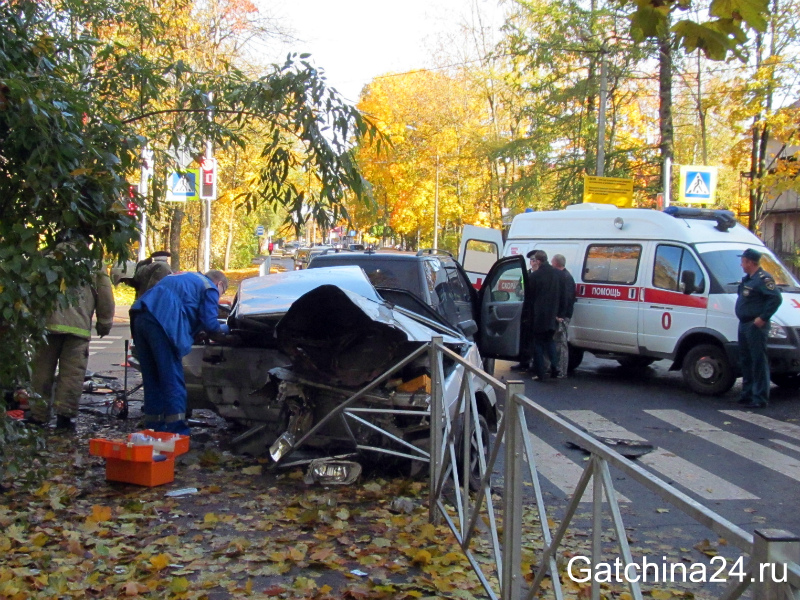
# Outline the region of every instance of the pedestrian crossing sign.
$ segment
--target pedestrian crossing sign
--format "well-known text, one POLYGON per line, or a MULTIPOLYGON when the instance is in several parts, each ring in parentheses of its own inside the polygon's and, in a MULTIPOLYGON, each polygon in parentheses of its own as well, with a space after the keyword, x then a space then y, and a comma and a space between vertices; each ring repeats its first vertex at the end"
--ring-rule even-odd
POLYGON ((166 201, 171 202, 182 202, 199 200, 198 183, 200 180, 198 169, 182 169, 182 170, 170 172, 167 177, 166 196, 166 201))
POLYGON ((680 186, 679 201, 691 204, 714 204, 717 180, 718 168, 714 166, 702 166, 680 165, 680 186))

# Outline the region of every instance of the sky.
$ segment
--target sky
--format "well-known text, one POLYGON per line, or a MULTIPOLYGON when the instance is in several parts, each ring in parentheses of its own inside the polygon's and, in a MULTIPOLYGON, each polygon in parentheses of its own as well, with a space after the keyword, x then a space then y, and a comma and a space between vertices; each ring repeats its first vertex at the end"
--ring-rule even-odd
POLYGON ((355 103, 363 86, 374 77, 390 72, 402 72, 434 66, 432 58, 439 36, 457 33, 460 25, 468 20, 473 6, 477 2, 481 11, 493 18, 499 18, 498 0, 274 0, 266 8, 293 32, 298 41, 288 45, 284 51, 311 52, 316 66, 324 69, 330 86, 335 88, 348 100, 355 103))

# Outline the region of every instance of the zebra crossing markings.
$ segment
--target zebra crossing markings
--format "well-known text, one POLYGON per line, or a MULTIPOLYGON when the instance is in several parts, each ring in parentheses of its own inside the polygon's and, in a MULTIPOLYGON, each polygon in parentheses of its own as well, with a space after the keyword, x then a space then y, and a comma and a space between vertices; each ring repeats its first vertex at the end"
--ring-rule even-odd
POLYGON ((795 452, 800 453, 800 446, 795 445, 785 441, 778 439, 770 439, 770 441, 776 444, 780 445, 789 449, 795 452))
POLYGON ((800 426, 795 425, 781 421, 759 414, 735 410, 722 410, 721 412, 728 415, 770 430, 770 431, 784 435, 795 439, 800 440, 800 426))
MULTIPOLYGON (((572 497, 578 482, 583 472, 583 468, 579 467, 576 463, 529 431, 538 473, 547 479, 568 497, 572 497)), ((592 502, 593 496, 593 489, 591 481, 581 498, 581 502, 592 502)), ((617 492, 617 502, 631 502, 628 498, 617 492)))
MULTIPOLYGON (((703 498, 709 500, 756 500, 758 497, 710 472, 662 448, 656 447, 653 451, 638 458, 637 462, 645 465, 703 498)), ((593 435, 597 436, 629 441, 646 442, 647 440, 598 414, 590 410, 562 410, 558 412, 593 435)))
POLYGON ((682 431, 692 434, 763 466, 790 478, 796 481, 800 481, 800 461, 779 452, 756 443, 741 436, 728 432, 674 409, 665 409, 661 410, 646 410, 645 412, 676 427, 682 431))

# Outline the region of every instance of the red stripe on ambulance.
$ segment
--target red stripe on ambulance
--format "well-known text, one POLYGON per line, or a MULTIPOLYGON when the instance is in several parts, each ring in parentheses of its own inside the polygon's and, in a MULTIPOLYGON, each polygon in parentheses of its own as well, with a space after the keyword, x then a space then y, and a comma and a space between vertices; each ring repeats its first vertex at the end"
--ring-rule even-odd
POLYGON ((707 309, 708 303, 708 298, 689 294, 658 289, 644 288, 644 302, 653 303, 662 305, 686 307, 707 309))
POLYGON ((630 286, 600 285, 595 284, 578 284, 576 287, 576 297, 581 298, 604 299, 637 302, 639 294, 639 288, 630 286))

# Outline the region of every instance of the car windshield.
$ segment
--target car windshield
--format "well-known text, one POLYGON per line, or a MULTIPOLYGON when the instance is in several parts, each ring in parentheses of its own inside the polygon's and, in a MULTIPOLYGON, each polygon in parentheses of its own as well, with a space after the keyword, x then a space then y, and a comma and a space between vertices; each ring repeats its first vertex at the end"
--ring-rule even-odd
POLYGON ((393 288, 406 290, 420 298, 424 297, 421 289, 418 262, 411 260, 394 260, 390 259, 384 260, 372 257, 367 258, 361 254, 347 256, 340 254, 328 260, 312 261, 309 268, 317 268, 325 266, 342 265, 351 265, 360 266, 364 271, 372 284, 377 288, 393 288))
MULTIPOLYGON (((734 292, 743 276, 740 257, 742 249, 714 250, 700 253, 705 264, 719 283, 729 292, 734 292)), ((771 254, 763 253, 759 266, 772 275, 777 285, 783 289, 798 289, 798 283, 789 271, 771 254)))

